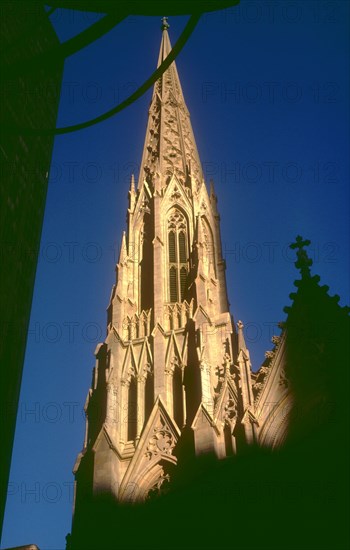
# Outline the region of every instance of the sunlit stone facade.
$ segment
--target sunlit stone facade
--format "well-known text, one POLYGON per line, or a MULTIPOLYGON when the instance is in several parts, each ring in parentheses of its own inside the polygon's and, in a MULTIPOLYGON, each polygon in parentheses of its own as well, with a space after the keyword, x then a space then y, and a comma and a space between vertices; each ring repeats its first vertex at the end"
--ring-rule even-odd
MULTIPOLYGON (((96 349, 96 363, 86 403, 86 435, 83 450, 76 461, 76 510, 83 495, 108 495, 121 502, 142 501, 160 491, 170 482, 175 468, 185 467, 184 462, 178 466, 177 448, 185 432, 191 442, 193 456, 210 453, 222 459, 251 444, 278 446, 283 440, 292 401, 284 374, 284 337, 274 339, 275 347, 257 374, 252 372, 250 358, 244 339, 244 326, 240 321, 234 326, 229 309, 220 233, 220 220, 213 182, 208 192, 177 70, 174 61, 155 84, 151 101, 138 185, 132 176, 130 187, 127 230, 123 235, 116 280, 108 306, 107 337, 96 349)), ((166 21, 164 20, 158 67, 171 51, 166 21)))

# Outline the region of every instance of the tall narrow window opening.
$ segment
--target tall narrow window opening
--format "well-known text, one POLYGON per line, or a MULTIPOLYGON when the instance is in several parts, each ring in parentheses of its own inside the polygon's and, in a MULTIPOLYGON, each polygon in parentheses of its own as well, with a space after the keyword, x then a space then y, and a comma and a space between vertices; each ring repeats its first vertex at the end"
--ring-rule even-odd
POLYGON ((179 366, 175 366, 173 377, 173 409, 174 419, 178 425, 180 429, 183 427, 183 423, 184 419, 183 414, 183 400, 182 377, 182 371, 179 366))
POLYGON ((153 298, 153 243, 152 245, 153 236, 151 220, 150 214, 146 211, 145 213, 143 226, 140 232, 140 252, 141 256, 140 267, 140 292, 141 302, 140 304, 141 310, 146 310, 152 308, 153 298))
POLYGON ((153 377, 150 372, 148 372, 145 384, 145 402, 144 400, 145 406, 145 422, 147 422, 152 410, 154 402, 153 378, 153 377))
POLYGON ((128 392, 128 441, 136 439, 137 431, 137 383, 135 377, 133 376, 130 381, 128 392))
POLYGON ((179 210, 175 209, 171 211, 168 223, 168 259, 169 265, 168 269, 169 275, 169 301, 173 303, 178 302, 182 302, 185 298, 188 273, 188 244, 187 225, 185 217, 179 210))
POLYGON ((231 428, 226 422, 225 425, 224 430, 224 434, 225 446, 226 456, 231 456, 234 454, 233 449, 232 437, 231 428))

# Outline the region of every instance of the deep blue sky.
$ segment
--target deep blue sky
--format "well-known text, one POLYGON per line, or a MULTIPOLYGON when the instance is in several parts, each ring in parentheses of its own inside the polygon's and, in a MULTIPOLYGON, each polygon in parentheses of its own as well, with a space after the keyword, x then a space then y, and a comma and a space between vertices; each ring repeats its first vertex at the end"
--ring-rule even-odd
MULTIPOLYGON (((339 294, 343 305, 349 302, 348 275, 349 168, 347 158, 349 147, 348 78, 349 12, 347 1, 243 2, 238 7, 204 16, 176 61, 205 174, 215 180, 221 216, 222 241, 227 263, 227 279, 232 314, 246 323, 246 337, 255 370, 261 365, 277 322, 285 318, 283 307, 288 304, 297 274, 288 245, 298 233, 312 240, 313 273, 319 273, 322 283, 330 285, 330 294, 339 294)), ((64 549, 66 533, 70 531, 72 507, 72 467, 83 442, 84 424, 82 410, 90 382, 96 344, 105 338, 106 309, 115 275, 114 270, 125 219, 130 172, 139 170, 151 91, 120 114, 92 128, 55 138, 55 142, 24 371, 2 547, 34 542, 43 550, 64 549)), ((160 18, 130 17, 110 33, 66 61, 58 120, 59 127, 92 118, 114 106, 140 85, 155 68, 161 36, 160 18)), ((50 18, 62 42, 98 19, 91 14, 58 10, 50 18)), ((171 40, 174 45, 188 18, 169 19, 171 40)))

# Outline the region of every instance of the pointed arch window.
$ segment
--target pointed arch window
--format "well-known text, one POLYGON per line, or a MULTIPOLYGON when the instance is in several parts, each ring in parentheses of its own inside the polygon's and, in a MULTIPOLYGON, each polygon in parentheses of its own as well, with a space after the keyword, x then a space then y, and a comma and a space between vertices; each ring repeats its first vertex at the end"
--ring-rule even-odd
POLYGON ((176 209, 171 211, 168 221, 168 260, 169 294, 169 301, 173 303, 183 301, 185 297, 188 273, 188 231, 186 219, 183 213, 176 209))

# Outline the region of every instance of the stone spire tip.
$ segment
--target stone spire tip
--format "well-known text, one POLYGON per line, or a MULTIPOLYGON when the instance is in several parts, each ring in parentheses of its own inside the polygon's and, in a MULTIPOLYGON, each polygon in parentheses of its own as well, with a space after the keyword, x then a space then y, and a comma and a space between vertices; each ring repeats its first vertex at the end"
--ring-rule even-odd
POLYGON ((161 28, 162 31, 167 30, 170 26, 168 22, 168 18, 164 16, 162 19, 162 23, 161 28))
POLYGON ((236 324, 238 331, 238 350, 240 351, 242 350, 247 351, 243 330, 244 326, 243 322, 240 319, 236 324))

